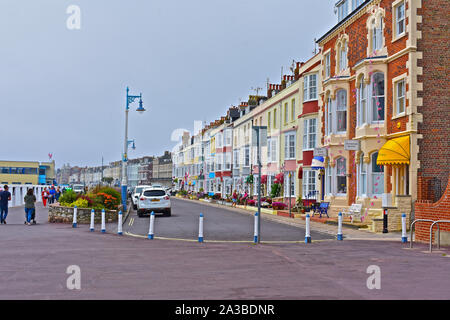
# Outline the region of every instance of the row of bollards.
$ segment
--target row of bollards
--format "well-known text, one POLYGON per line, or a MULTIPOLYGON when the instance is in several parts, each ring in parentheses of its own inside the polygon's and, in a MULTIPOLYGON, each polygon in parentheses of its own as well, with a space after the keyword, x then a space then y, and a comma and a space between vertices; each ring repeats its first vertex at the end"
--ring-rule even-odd
MULTIPOLYGON (((254 216, 254 243, 256 244, 260 241, 258 212, 256 212, 254 216)), ((310 231, 310 215, 307 213, 305 220, 305 243, 312 243, 310 231)), ((204 228, 204 217, 203 213, 200 213, 199 221, 198 240, 199 243, 204 242, 204 236, 203 232, 204 228)), ((341 212, 338 213, 338 223, 337 240, 341 241, 344 240, 342 226, 343 220, 343 216, 341 212)), ((148 239, 153 240, 155 234, 154 229, 155 217, 155 213, 151 211, 149 230, 148 235, 148 239)), ((407 243, 406 224, 406 214, 402 213, 402 234, 401 243, 407 243)), ((122 211, 121 210, 118 215, 118 236, 123 234, 122 228, 123 218, 122 211)), ((106 234, 105 211, 104 208, 101 213, 101 232, 106 234)), ((91 211, 90 230, 92 233, 95 229, 94 221, 95 213, 93 208, 91 211)), ((75 205, 73 216, 73 228, 77 228, 77 208, 75 205)))

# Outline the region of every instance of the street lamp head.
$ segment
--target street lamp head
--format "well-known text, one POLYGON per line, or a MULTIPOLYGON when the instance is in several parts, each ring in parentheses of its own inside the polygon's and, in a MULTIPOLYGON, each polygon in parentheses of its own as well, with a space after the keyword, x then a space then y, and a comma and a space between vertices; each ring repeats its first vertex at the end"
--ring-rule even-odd
POLYGON ((145 111, 146 111, 144 107, 143 108, 143 103, 141 98, 139 101, 139 106, 136 110, 137 112, 142 113, 145 111))

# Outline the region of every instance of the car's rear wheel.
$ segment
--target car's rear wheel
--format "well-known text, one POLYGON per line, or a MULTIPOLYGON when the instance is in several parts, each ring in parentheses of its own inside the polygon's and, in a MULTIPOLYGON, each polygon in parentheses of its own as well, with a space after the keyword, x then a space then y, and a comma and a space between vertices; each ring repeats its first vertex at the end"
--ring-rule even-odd
POLYGON ((138 217, 142 217, 143 216, 143 212, 139 210, 138 211, 137 213, 138 217))
POLYGON ((165 211, 164 216, 166 217, 170 217, 171 215, 171 209, 169 209, 165 211))
POLYGON ((134 210, 137 210, 137 205, 134 204, 133 207, 134 210))

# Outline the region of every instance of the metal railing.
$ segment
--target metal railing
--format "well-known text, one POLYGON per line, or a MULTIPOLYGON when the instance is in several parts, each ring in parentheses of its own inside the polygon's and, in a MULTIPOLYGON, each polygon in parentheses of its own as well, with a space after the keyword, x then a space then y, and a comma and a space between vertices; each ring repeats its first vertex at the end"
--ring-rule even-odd
POLYGON ((416 222, 430 222, 432 223, 436 221, 429 219, 416 219, 411 223, 410 230, 410 248, 414 247, 413 246, 413 228, 416 222))
POLYGON ((429 251, 431 254, 432 250, 432 243, 433 245, 432 231, 435 224, 437 224, 438 229, 437 238, 437 248, 439 251, 440 247, 440 230, 439 223, 450 223, 450 220, 439 220, 433 222, 430 227, 430 234, 429 251))

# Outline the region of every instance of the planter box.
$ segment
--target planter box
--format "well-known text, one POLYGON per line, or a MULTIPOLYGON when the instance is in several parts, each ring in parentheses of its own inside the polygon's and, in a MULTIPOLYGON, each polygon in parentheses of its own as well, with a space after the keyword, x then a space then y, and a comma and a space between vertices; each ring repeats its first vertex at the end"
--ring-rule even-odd
MULTIPOLYGON (((73 221, 73 214, 74 208, 70 207, 65 207, 61 206, 51 205, 49 208, 48 222, 53 223, 64 223, 71 224, 73 221)), ((77 224, 90 224, 91 209, 83 208, 78 208, 77 213, 77 224)), ((105 210, 105 220, 107 223, 114 222, 118 222, 118 211, 112 210, 105 210)), ((95 223, 101 223, 101 211, 95 211, 94 220, 95 223)))

